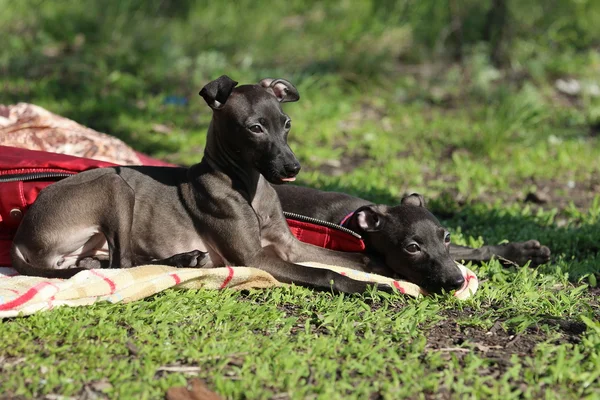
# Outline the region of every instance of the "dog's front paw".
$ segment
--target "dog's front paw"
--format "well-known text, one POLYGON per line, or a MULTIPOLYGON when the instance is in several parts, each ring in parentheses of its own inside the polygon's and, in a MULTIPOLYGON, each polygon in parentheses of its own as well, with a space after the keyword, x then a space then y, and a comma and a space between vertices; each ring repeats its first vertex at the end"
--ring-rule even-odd
POLYGON ((535 267, 539 265, 547 263, 550 259, 551 252, 547 246, 541 245, 539 241, 535 240, 531 240, 524 242, 515 242, 506 244, 504 257, 509 260, 523 267, 527 262, 531 261, 530 266, 535 267))
POLYGON ((200 268, 204 266, 208 263, 209 259, 209 252, 203 252, 199 250, 195 250, 188 253, 182 254, 182 266, 193 268, 200 268))
POLYGON ((153 264, 159 264, 173 266, 183 268, 200 268, 205 266, 208 262, 210 260, 209 253, 198 250, 194 250, 189 252, 177 254, 166 259, 154 261, 153 264))

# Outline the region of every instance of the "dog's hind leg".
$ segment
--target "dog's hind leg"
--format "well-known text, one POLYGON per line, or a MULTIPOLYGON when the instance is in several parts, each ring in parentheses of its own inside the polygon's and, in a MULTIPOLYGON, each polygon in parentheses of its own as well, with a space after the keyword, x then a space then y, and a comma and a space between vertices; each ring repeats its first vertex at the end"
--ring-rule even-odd
POLYGON ((133 216, 134 197, 132 188, 112 169, 99 169, 90 171, 71 177, 45 188, 25 216, 15 235, 11 256, 13 265, 20 273, 53 277, 67 277, 76 273, 88 266, 86 262, 80 264, 80 260, 90 257, 102 260, 110 260, 110 267, 133 266, 133 258, 129 238, 133 216), (107 197, 110 201, 104 201, 107 197))

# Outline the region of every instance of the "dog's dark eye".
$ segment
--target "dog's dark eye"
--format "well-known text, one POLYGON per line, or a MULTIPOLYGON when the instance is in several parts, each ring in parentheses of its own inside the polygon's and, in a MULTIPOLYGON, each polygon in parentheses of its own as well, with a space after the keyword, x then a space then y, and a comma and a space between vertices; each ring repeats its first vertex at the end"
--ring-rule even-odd
POLYGON ((288 130, 291 128, 291 120, 287 120, 285 124, 285 129, 288 130))
POLYGON ((408 253, 415 254, 419 252, 420 252, 420 247, 416 244, 413 243, 413 244, 408 245, 405 249, 408 253))
POLYGON ((249 130, 254 133, 262 133, 263 131, 262 127, 260 125, 256 124, 249 127, 249 130))
POLYGON ((444 240, 445 244, 449 244, 451 241, 451 237, 450 233, 446 233, 444 240))

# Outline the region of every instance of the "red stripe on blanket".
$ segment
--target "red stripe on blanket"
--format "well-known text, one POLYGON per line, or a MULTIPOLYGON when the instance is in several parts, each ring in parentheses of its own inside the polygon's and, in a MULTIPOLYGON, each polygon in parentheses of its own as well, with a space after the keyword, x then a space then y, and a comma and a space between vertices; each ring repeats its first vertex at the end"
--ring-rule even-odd
POLYGON ((49 309, 53 309, 53 304, 51 303, 55 300, 55 296, 52 296, 48 301, 48 303, 49 309))
POLYGON ((401 287, 398 281, 393 281, 393 284, 395 288, 399 290, 402 294, 405 294, 405 289, 401 287))
POLYGON ((95 275, 102 278, 109 286, 110 288, 110 294, 114 294, 115 290, 116 290, 116 286, 113 280, 103 275, 92 269, 90 271, 95 275))
POLYGON ((175 273, 169 275, 175 280, 175 285, 178 285, 181 281, 180 277, 175 273))
POLYGON ((17 298, 9 302, 0 305, 0 311, 8 310, 13 309, 22 305, 32 299, 43 287, 48 286, 52 286, 57 287, 49 282, 41 282, 17 298))
POLYGON ((234 274, 234 270, 229 266, 227 266, 228 271, 228 275, 226 279, 224 281, 220 288, 221 289, 225 288, 229 283, 232 279, 234 274))

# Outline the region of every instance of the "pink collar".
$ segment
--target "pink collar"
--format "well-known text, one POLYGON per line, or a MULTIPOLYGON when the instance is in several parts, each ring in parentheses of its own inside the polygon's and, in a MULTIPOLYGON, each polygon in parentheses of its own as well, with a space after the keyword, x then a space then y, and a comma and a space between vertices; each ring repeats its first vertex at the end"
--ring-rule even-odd
POLYGON ((345 216, 339 224, 340 226, 344 226, 345 223, 354 215, 354 211, 345 216))

